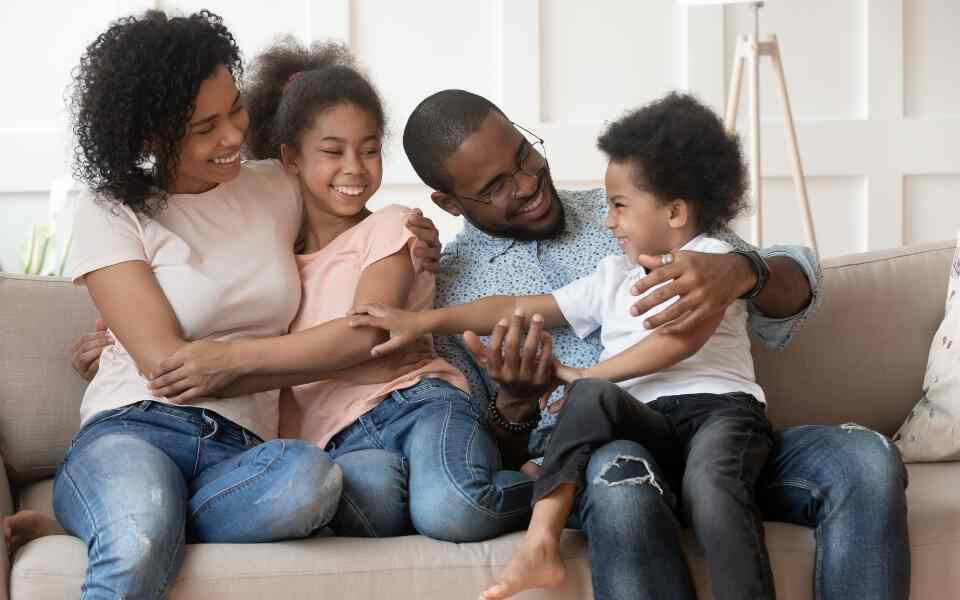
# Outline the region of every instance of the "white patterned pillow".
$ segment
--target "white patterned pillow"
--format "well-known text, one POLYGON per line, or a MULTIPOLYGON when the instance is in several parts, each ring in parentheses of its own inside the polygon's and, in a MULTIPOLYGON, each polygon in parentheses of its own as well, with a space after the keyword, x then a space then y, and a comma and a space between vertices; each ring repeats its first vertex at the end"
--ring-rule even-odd
POLYGON ((927 462, 960 460, 960 238, 950 271, 944 318, 931 344, 921 398, 894 437, 905 462, 927 462))

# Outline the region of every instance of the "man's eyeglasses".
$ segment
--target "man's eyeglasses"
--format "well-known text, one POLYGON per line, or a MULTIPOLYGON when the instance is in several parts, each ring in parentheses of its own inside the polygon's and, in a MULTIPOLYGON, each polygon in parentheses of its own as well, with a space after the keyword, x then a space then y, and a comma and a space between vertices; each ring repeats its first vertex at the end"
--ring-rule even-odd
POLYGON ((543 139, 520 125, 511 122, 512 125, 535 140, 531 142, 526 135, 517 157, 517 168, 510 174, 499 177, 480 194, 474 196, 457 194, 458 197, 475 201, 484 204, 503 204, 518 197, 519 186, 516 178, 521 173, 538 181, 548 167, 543 139))

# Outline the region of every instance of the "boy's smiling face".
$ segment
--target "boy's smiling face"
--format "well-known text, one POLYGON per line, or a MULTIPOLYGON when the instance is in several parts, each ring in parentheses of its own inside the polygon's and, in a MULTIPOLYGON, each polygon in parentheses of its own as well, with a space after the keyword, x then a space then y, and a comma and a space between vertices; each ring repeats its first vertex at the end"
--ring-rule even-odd
POLYGON ((681 200, 662 202, 652 192, 637 185, 643 178, 640 166, 632 161, 612 162, 608 164, 605 179, 605 186, 608 200, 608 213, 605 223, 630 261, 635 262, 639 254, 661 254, 671 251, 680 210, 684 213, 682 225, 686 224, 686 204, 681 200))

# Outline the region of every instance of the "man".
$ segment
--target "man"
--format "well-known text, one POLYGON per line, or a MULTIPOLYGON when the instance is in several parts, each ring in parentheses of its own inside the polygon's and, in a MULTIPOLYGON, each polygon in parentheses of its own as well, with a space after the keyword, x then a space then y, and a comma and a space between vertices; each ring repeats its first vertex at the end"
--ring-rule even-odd
MULTIPOLYGON (((497 107, 479 95, 448 89, 428 97, 413 112, 404 131, 404 149, 421 179, 434 190, 432 200, 442 209, 467 221, 457 239, 443 251, 437 280, 437 306, 467 302, 487 295, 548 293, 592 271, 600 258, 618 251, 614 239, 603 227, 606 199, 602 189, 577 192, 555 190, 540 138, 512 123, 497 107)), ((791 427, 777 434, 775 447, 757 490, 764 518, 814 527, 818 544, 814 586, 817 598, 907 598, 910 561, 906 527, 905 472, 896 449, 872 433, 827 426, 791 427)), ((598 450, 589 463, 586 486, 574 514, 589 538, 595 598, 695 598, 693 585, 680 545, 680 529, 673 495, 646 483, 649 475, 663 483, 651 454, 639 444, 618 440, 598 450)), ((674 305, 643 324, 648 327, 690 328, 741 297, 750 298, 751 329, 764 343, 782 348, 818 303, 819 267, 809 250, 793 247, 768 248, 761 257, 730 233, 741 254, 709 255, 687 252, 638 259, 653 272, 636 284, 637 295, 660 283, 673 280, 636 303, 633 314, 641 314, 675 295, 681 297, 674 305)), ((528 432, 536 426, 530 445, 533 456, 540 454, 556 408, 537 418, 538 397, 549 388, 541 367, 554 354, 565 364, 581 367, 595 363, 601 349, 597 334, 580 341, 569 329, 542 333, 535 321, 523 341, 520 315, 498 327, 485 345, 475 337, 440 339, 439 352, 468 375, 475 401, 488 406, 490 421, 509 460, 522 461, 528 432)))

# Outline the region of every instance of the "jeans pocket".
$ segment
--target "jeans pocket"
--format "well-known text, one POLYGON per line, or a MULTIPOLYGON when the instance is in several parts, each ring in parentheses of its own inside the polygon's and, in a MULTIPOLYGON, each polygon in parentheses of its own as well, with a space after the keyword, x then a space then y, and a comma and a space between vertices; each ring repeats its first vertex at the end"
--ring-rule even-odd
POLYGON ((403 405, 416 404, 441 399, 453 399, 457 396, 461 396, 465 400, 469 401, 469 397, 460 389, 443 380, 434 378, 425 378, 411 387, 393 391, 391 395, 397 403, 403 405))
POLYGON ((68 452, 74 448, 92 429, 108 421, 116 419, 125 415, 138 405, 132 404, 120 408, 103 411, 95 414, 88 422, 84 424, 80 431, 76 434, 71 442, 68 452))

